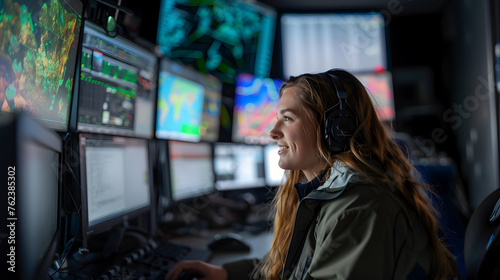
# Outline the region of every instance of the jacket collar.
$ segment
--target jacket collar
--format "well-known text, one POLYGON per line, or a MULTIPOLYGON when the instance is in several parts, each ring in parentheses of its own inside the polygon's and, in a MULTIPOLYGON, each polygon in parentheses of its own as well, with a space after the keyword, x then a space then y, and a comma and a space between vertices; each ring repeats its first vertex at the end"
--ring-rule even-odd
POLYGON ((362 176, 357 171, 346 165, 336 161, 330 169, 330 174, 327 180, 321 185, 316 189, 310 192, 306 198, 321 199, 331 199, 337 197, 349 184, 353 184, 361 180, 362 176))
POLYGON ((312 190, 304 199, 302 199, 297 210, 296 219, 294 223, 294 227, 290 244, 286 256, 284 268, 281 274, 281 278, 285 279, 289 277, 289 274, 293 272, 293 265, 298 259, 302 250, 303 243, 309 227, 310 223, 314 221, 323 201, 332 200, 340 196, 346 188, 350 185, 360 181, 362 177, 357 171, 341 163, 335 162, 330 170, 328 179, 316 189, 312 190))

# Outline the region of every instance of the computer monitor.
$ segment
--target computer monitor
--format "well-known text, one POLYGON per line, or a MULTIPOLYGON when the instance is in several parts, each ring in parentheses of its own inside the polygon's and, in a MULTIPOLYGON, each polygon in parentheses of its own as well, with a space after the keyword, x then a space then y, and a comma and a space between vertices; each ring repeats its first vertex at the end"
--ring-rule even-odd
POLYGON ((281 45, 283 68, 283 78, 287 79, 291 76, 296 76, 303 73, 314 73, 323 72, 333 68, 342 68, 354 73, 361 72, 380 72, 388 69, 388 58, 385 24, 385 20, 382 14, 373 12, 366 13, 282 13, 281 18, 281 45))
POLYGON ((265 180, 267 187, 272 187, 279 186, 286 179, 285 175, 285 171, 279 165, 279 157, 278 152, 279 148, 278 148, 277 144, 269 144, 264 146, 264 158, 265 180))
POLYGON ((201 125, 200 126, 200 131, 201 141, 211 142, 215 142, 218 140, 220 123, 222 91, 222 84, 219 79, 212 75, 205 75, 200 79, 205 88, 204 95, 204 101, 201 125))
MULTIPOLYGON (((207 76, 191 67, 163 58, 160 63, 157 109, 156 132, 156 138, 161 139, 177 140, 193 142, 197 142, 201 140, 202 136, 202 132, 206 134, 207 127, 202 127, 202 121, 204 113, 204 104, 209 103, 214 104, 212 98, 217 99, 218 91, 211 88, 207 89, 207 76), (207 98, 209 101, 205 101, 205 94, 207 98)), ((220 90, 221 85, 215 85, 220 90)), ((215 132, 209 132, 210 135, 215 132)))
POLYGON ((86 20, 83 32, 81 67, 79 89, 77 131, 113 135, 129 136, 152 139, 153 135, 157 88, 157 71, 158 59, 154 53, 120 36, 112 37, 108 36, 102 28, 86 20))
POLYGON ((58 135, 44 126, 40 121, 29 116, 23 112, 22 114, 5 114, 0 116, 0 153, 3 157, 0 161, 0 166, 3 171, 0 178, 5 185, 3 198, 1 204, 3 210, 0 215, 4 225, 0 230, 0 235, 4 237, 0 243, 0 248, 4 255, 1 267, 3 276, 9 279, 49 279, 49 268, 53 263, 60 239, 61 231, 61 209, 60 205, 61 181, 60 167, 62 155, 62 142, 58 135))
POLYGON ((215 183, 217 191, 229 191, 265 187, 266 185, 264 171, 263 146, 257 145, 252 145, 233 143, 227 143, 219 142, 214 144, 214 157, 213 157, 215 176, 215 183))
POLYGON ((170 186, 171 197, 173 202, 177 202, 198 197, 215 192, 215 187, 213 166, 212 159, 212 144, 204 142, 194 143, 169 140, 168 143, 168 150, 169 158, 167 168, 164 172, 168 172, 170 181, 169 179, 164 186, 170 186))
POLYGON ((366 88, 377 111, 378 115, 381 120, 387 121, 391 121, 395 120, 395 107, 393 90, 392 81, 392 76, 391 72, 386 71, 379 73, 372 72, 364 73, 360 73, 354 74, 366 88))
POLYGON ((236 75, 242 72, 251 73, 258 76, 269 76, 275 36, 277 14, 275 9, 256 2, 237 0, 161 0, 157 34, 157 42, 165 56, 184 64, 193 66, 204 72, 209 72, 215 75, 224 83, 234 84, 236 75))
POLYGON ((246 73, 242 73, 237 76, 236 80, 234 102, 233 121, 232 138, 232 142, 255 144, 267 144, 273 141, 268 135, 276 122, 277 108, 279 101, 279 90, 284 81, 277 79, 259 77, 246 73))
POLYGON ((80 173, 82 205, 81 210, 83 243, 85 247, 90 236, 116 227, 126 226, 127 221, 152 211, 152 188, 148 140, 144 139, 94 134, 79 134, 80 173))
POLYGON ((68 130, 70 106, 72 97, 77 61, 77 52, 79 43, 83 3, 79 0, 47 0, 33 1, 7 0, 1 2, 0 17, 2 21, 0 28, 0 34, 3 34, 0 46, 0 106, 0 112, 26 111, 41 120, 42 124, 52 129, 63 132, 68 130))

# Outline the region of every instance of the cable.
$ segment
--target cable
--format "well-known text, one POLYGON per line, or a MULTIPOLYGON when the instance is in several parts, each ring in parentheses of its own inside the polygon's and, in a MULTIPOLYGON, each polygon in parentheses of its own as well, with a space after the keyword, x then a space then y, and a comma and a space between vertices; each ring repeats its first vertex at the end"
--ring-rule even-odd
MULTIPOLYGON (((65 248, 64 248, 63 252, 67 252, 65 256, 63 256, 63 260, 57 268, 52 274, 49 273, 50 278, 53 279, 53 276, 57 273, 58 273, 61 267, 67 260, 69 253, 72 249, 80 229, 81 220, 80 218, 81 204, 79 207, 71 192, 68 188, 66 184, 63 183, 63 187, 68 193, 75 207, 77 214, 78 219, 77 224, 77 229, 76 229, 74 237, 70 239, 70 245, 68 250, 68 244, 65 244, 65 248)), ((73 178, 77 184, 78 187, 81 191, 81 187, 70 165, 65 161, 65 163, 68 167, 70 171, 70 172, 73 176, 73 178)))

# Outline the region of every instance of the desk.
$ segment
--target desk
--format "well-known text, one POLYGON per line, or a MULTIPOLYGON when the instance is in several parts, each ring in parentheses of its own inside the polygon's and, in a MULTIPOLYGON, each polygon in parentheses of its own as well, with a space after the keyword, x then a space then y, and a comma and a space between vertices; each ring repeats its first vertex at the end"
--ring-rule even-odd
MULTIPOLYGON (((251 248, 250 252, 240 253, 237 252, 233 253, 213 253, 212 257, 210 258, 209 263, 216 265, 221 265, 226 263, 243 259, 251 259, 255 258, 260 259, 268 253, 272 243, 273 237, 273 232, 265 232, 257 234, 253 234, 246 232, 237 232, 242 236, 245 241, 251 248)), ((227 230, 208 230, 196 236, 186 236, 169 239, 172 242, 197 248, 205 248, 213 239, 216 234, 222 234, 227 232, 227 230)))
MULTIPOLYGON (((145 263, 138 261, 124 263, 124 257, 128 255, 134 250, 146 245, 148 237, 137 231, 131 231, 122 242, 123 248, 116 254, 100 261, 86 264, 80 263, 77 258, 71 257, 68 260, 69 267, 54 275, 53 279, 75 280, 76 279, 95 279, 101 276, 105 273, 109 273, 110 269, 114 270, 113 275, 119 273, 123 273, 124 279, 133 279, 130 273, 145 271, 149 272, 153 275, 162 274, 165 267, 157 267, 155 262, 145 263)), ((201 229, 193 234, 188 234, 174 237, 170 237, 165 240, 169 242, 196 248, 206 249, 208 244, 213 241, 215 235, 219 234, 223 234, 233 231, 241 235, 246 243, 251 247, 250 252, 242 252, 226 253, 214 252, 208 262, 212 264, 220 266, 226 263, 246 259, 261 259, 268 253, 272 243, 273 237, 273 232, 269 230, 257 233, 251 231, 252 227, 248 228, 242 227, 241 230, 235 230, 231 227, 222 229, 201 229)), ((268 212, 263 211, 261 207, 252 213, 248 218, 247 222, 251 223, 264 220, 269 216, 268 212)), ((162 237, 156 236, 156 241, 161 241, 162 237)))
MULTIPOLYGON (((270 250, 273 238, 273 234, 272 230, 261 232, 256 234, 243 229, 242 231, 234 231, 242 236, 244 240, 251 248, 250 252, 243 253, 241 252, 228 253, 214 252, 212 256, 209 260, 209 263, 216 265, 221 265, 226 263, 243 259, 262 259, 270 250)), ((207 248, 207 246, 214 238, 215 234, 223 234, 233 230, 230 228, 225 229, 220 229, 216 230, 212 229, 201 230, 195 235, 187 235, 167 239, 172 242, 196 248, 207 248)), ((247 222, 251 223, 261 221, 266 221, 269 217, 270 209, 270 205, 255 205, 252 209, 251 213, 247 218, 247 222)))
MULTIPOLYGON (((273 236, 272 232, 263 232, 258 234, 254 234, 242 231, 237 233, 243 237, 245 241, 251 248, 250 252, 240 253, 213 253, 212 257, 208 260, 209 263, 220 266, 226 263, 246 259, 260 259, 268 253, 272 242, 273 236)), ((69 265, 73 267, 68 270, 63 270, 52 277, 52 279, 63 280, 90 279, 97 279, 104 273, 114 265, 119 264, 123 265, 123 255, 118 256, 80 267, 76 265, 69 265)), ((208 230, 200 232, 197 236, 192 235, 172 238, 167 239, 170 242, 183 245, 187 245, 193 248, 206 248, 207 244, 212 241, 215 234, 222 233, 228 233, 227 229, 223 230, 208 230)), ((130 270, 150 268, 138 263, 128 265, 135 268, 130 270)), ((70 262, 76 264, 73 258, 70 262)), ((125 276, 123 279, 133 279, 125 276)), ((157 267, 152 270, 158 272, 157 267)), ((129 266, 124 264, 124 267, 129 266)))

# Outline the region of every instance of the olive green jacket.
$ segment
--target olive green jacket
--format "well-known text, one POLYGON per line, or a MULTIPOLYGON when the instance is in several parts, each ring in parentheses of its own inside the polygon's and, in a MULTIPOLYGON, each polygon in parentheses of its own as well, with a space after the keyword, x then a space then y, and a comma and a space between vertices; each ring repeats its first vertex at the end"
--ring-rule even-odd
MULTIPOLYGON (((330 178, 318 188, 307 195, 299 204, 291 240, 281 279, 384 279, 427 279, 430 269, 432 258, 427 242, 427 235, 413 211, 405 206, 397 197, 386 192, 376 191, 374 187, 360 182, 360 176, 353 170, 345 166, 336 165, 332 168, 330 178)), ((247 260, 224 265, 229 274, 229 280, 238 279, 250 279, 249 275, 257 263, 256 260, 247 260)))

